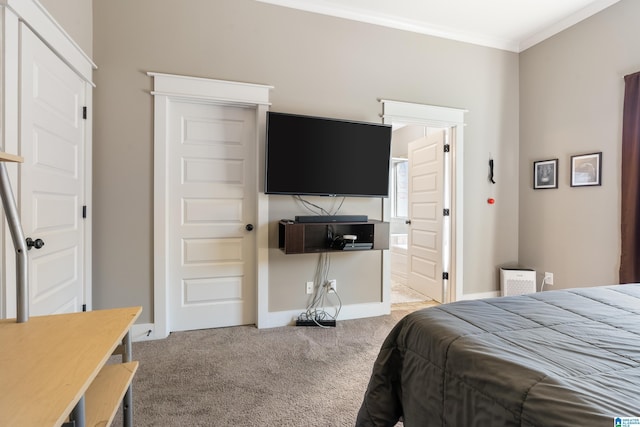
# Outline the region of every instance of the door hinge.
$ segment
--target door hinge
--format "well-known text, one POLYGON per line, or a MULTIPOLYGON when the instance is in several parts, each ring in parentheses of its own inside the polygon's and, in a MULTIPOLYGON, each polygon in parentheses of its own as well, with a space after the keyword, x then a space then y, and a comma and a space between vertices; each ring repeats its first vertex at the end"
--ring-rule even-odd
POLYGON ((449 275, 448 272, 443 272, 442 276, 443 280, 447 280, 449 279, 449 275))
POLYGON ((448 209, 443 209, 443 215, 446 216, 450 216, 450 210, 448 209))
POLYGON ((82 218, 86 218, 87 216, 87 207, 85 204, 82 208, 82 218))
POLYGON ((82 118, 86 120, 87 118, 87 106, 83 106, 82 111, 82 118))
POLYGON ((445 144, 443 147, 445 153, 451 152, 450 151, 450 144, 445 144))

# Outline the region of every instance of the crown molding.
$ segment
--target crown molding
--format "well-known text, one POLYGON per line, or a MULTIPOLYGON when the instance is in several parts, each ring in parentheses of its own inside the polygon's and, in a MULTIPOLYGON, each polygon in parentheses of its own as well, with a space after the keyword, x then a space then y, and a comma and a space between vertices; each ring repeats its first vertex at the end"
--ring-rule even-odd
POLYGON ((397 29, 427 35, 508 51, 519 53, 616 3, 621 0, 598 0, 568 17, 522 40, 492 37, 481 34, 463 31, 450 27, 431 24, 415 20, 399 18, 395 16, 357 8, 352 8, 346 5, 328 4, 320 2, 313 2, 297 0, 255 0, 260 2, 315 13, 397 29))

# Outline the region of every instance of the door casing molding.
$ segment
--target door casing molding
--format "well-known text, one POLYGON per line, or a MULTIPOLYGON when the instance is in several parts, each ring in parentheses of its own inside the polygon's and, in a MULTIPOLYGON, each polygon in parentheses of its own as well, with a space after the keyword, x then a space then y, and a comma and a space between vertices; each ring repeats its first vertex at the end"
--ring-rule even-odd
MULTIPOLYGON (((444 265, 443 271, 449 271, 449 281, 443 281, 443 291, 444 302, 452 302, 463 298, 463 224, 464 220, 463 200, 464 182, 463 178, 464 122, 464 114, 469 110, 455 108, 380 99, 382 106, 382 118, 384 124, 412 124, 451 129, 450 138, 451 150, 449 154, 449 159, 445 158, 445 180, 449 179, 448 186, 451 190, 444 192, 445 203, 444 207, 450 206, 451 212, 451 248, 443 247, 443 253, 448 250, 451 255, 451 261, 449 265, 444 265)), ((390 281, 390 268, 383 272, 383 301, 390 301, 391 296, 390 281)), ((385 199, 383 208, 384 214, 383 220, 388 221, 391 215, 389 200, 385 199)))
MULTIPOLYGON (((0 144, 2 150, 12 154, 20 154, 23 137, 20 132, 21 122, 21 73, 20 58, 22 46, 21 30, 25 25, 44 42, 52 52, 56 55, 85 82, 85 104, 88 108, 87 118, 84 124, 84 133, 85 155, 83 159, 85 192, 83 204, 92 207, 92 135, 93 111, 92 106, 93 86, 92 73, 97 67, 90 58, 64 30, 37 0, 0 0, 0 31, 2 42, 0 65, 2 78, 0 93, 3 104, 1 111, 0 144)), ((0 229, 1 250, 5 267, 0 277, 0 318, 14 317, 16 313, 16 272, 15 253, 6 224, 6 220, 2 220, 3 225, 0 229)), ((88 310, 92 310, 92 219, 90 215, 84 221, 85 234, 84 243, 84 302, 88 310)), ((18 195, 19 183, 18 164, 9 164, 7 168, 12 187, 18 195)))
POLYGON ((176 100, 232 106, 241 106, 255 109, 256 135, 257 188, 256 217, 255 230, 256 234, 255 263, 257 288, 256 297, 257 324, 261 322, 261 315, 268 307, 268 200, 262 191, 264 171, 264 146, 266 126, 266 115, 269 105, 269 92, 273 86, 210 79, 152 72, 146 74, 153 78, 154 114, 154 289, 153 325, 144 325, 148 329, 147 338, 164 338, 168 336, 170 323, 168 305, 168 265, 166 261, 168 252, 168 229, 167 206, 168 176, 167 172, 168 124, 168 108, 171 102, 176 100))

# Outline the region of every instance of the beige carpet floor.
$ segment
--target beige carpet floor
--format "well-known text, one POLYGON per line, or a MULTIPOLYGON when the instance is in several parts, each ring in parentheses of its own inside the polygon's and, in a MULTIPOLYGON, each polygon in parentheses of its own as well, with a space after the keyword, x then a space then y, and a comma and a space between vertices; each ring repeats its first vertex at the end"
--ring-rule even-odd
MULTIPOLYGON (((395 304, 391 315, 362 319, 337 321, 337 327, 329 328, 291 326, 260 330, 252 326, 246 326, 173 333, 165 340, 133 343, 134 360, 141 362, 133 384, 135 426, 301 426, 326 427, 353 426, 366 388, 373 364, 383 340, 398 320, 411 311, 424 307, 423 303, 395 304)), ((112 425, 122 426, 120 412, 112 425)))

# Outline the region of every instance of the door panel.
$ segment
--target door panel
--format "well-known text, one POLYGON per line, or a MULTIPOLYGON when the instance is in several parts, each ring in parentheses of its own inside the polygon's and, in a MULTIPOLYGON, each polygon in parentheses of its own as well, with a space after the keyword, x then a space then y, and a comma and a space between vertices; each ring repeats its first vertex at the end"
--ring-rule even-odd
POLYGON ((24 162, 20 167, 20 204, 21 220, 25 236, 42 239, 45 243, 43 248, 29 250, 30 315, 39 315, 81 311, 85 293, 83 277, 84 261, 84 225, 81 217, 85 191, 84 159, 85 129, 81 114, 85 99, 85 83, 33 33, 24 24, 21 28, 22 43, 21 58, 22 73, 21 96, 21 136, 20 153, 24 158, 24 162))
POLYGON ((255 235, 244 228, 254 221, 256 185, 254 152, 255 136, 255 109, 173 101, 170 105, 169 118, 168 178, 169 226, 169 298, 170 330, 175 331, 247 324, 255 322, 255 274, 254 269, 255 235))
POLYGON ((411 220, 408 241, 409 254, 408 261, 408 285, 417 291, 439 302, 443 301, 442 272, 442 226, 444 163, 443 154, 444 130, 409 143, 409 216, 411 220))

